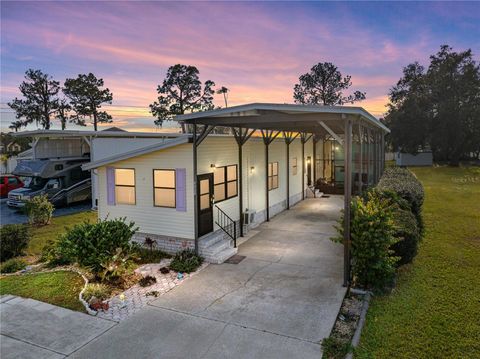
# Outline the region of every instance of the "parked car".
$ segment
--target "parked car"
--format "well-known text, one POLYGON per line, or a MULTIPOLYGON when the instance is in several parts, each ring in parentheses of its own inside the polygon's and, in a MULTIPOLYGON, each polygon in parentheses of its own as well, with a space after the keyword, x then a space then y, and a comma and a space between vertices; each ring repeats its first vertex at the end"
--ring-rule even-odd
POLYGON ((17 176, 13 175, 2 175, 0 179, 0 195, 2 198, 7 197, 9 192, 15 189, 23 187, 24 185, 23 181, 17 176))

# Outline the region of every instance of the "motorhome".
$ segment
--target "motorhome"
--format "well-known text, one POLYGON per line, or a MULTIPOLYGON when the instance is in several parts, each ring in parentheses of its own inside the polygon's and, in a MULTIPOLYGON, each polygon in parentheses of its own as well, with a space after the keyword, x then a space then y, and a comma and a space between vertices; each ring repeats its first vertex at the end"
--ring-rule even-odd
POLYGON ((90 160, 84 157, 83 158, 53 159, 21 160, 18 164, 13 173, 18 176, 25 178, 24 183, 24 187, 13 190, 8 194, 7 205, 13 207, 23 207, 29 199, 41 195, 46 195, 51 202, 56 206, 63 206, 91 199, 91 181, 90 172, 82 170, 81 166, 90 160))

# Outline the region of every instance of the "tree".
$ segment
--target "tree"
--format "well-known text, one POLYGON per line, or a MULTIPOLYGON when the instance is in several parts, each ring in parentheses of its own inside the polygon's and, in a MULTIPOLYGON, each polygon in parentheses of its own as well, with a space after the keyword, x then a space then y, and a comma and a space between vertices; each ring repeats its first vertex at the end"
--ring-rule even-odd
POLYGON ((99 123, 108 123, 112 122, 112 116, 105 111, 100 111, 102 104, 105 103, 111 104, 113 99, 113 95, 108 88, 103 89, 104 83, 103 79, 97 79, 95 75, 91 73, 87 75, 80 73, 76 79, 67 79, 65 82, 63 92, 69 99, 74 113, 71 117, 72 120, 79 125, 86 126, 85 122, 88 117, 92 121, 95 131, 97 131, 99 123))
POLYGON ((338 105, 342 105, 346 103, 353 103, 365 99, 365 92, 356 91, 351 95, 345 96, 343 92, 352 86, 350 74, 343 77, 341 73, 335 65, 328 62, 315 64, 311 69, 309 73, 304 74, 299 77, 299 83, 294 86, 294 99, 296 103, 307 104, 338 105))
POLYGON ((395 150, 401 148, 402 151, 414 154, 428 147, 428 142, 427 137, 430 112, 425 110, 428 106, 429 98, 427 81, 424 67, 416 62, 409 65, 403 69, 403 76, 389 92, 390 103, 388 112, 385 118, 385 124, 390 128, 391 134, 386 138, 395 150))
POLYGON ((59 102, 58 110, 56 115, 56 119, 60 121, 62 129, 63 130, 65 130, 67 121, 70 118, 69 113, 72 109, 72 108, 66 99, 61 99, 59 102))
POLYGON ((458 165, 462 158, 468 157, 470 153, 480 153, 480 81, 480 68, 473 59, 472 51, 454 52, 450 46, 442 45, 438 53, 430 57, 430 64, 427 71, 417 63, 410 64, 403 70, 403 76, 396 85, 389 92, 390 101, 389 108, 386 118, 386 124, 391 128, 390 140, 394 148, 411 153, 416 153, 420 148, 430 147, 436 160, 448 161, 451 165, 458 165))
POLYGON ((45 129, 50 129, 52 117, 57 111, 59 106, 58 93, 60 90, 59 82, 53 80, 51 76, 39 70, 28 69, 25 74, 25 80, 20 84, 19 89, 25 99, 20 99, 16 98, 7 104, 15 111, 17 121, 12 122, 10 127, 16 131, 22 127, 26 126, 34 122, 38 125, 45 129))
MULTIPOLYGON (((176 64, 168 69, 166 76, 162 84, 158 86, 157 91, 159 95, 156 101, 149 105, 152 115, 156 117, 155 124, 161 126, 165 120, 170 120, 177 115, 183 114, 187 112, 193 112, 213 109, 213 96, 215 83, 209 80, 205 81, 202 91, 202 84, 199 78, 199 71, 195 66, 191 66, 176 64)), ((182 129, 185 133, 185 129, 182 123, 182 129)))
POLYGON ((228 97, 228 93, 230 90, 224 86, 223 86, 215 92, 217 93, 215 94, 223 94, 225 105, 225 107, 228 107, 228 102, 227 104, 228 97))

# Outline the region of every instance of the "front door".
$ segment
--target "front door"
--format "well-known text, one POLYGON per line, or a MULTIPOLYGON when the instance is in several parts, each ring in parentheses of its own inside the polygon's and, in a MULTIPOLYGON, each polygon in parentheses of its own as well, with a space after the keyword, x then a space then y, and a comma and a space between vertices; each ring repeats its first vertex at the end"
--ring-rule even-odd
POLYGON ((213 173, 197 175, 198 210, 198 235, 202 236, 213 231, 213 173))
POLYGON ((307 185, 310 186, 312 185, 312 161, 310 156, 308 156, 307 159, 307 185))

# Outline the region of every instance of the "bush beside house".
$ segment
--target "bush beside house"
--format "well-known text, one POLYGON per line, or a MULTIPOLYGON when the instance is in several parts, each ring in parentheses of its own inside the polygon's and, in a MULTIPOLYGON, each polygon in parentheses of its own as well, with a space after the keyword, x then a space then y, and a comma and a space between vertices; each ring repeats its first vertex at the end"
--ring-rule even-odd
MULTIPOLYGON (((394 167, 386 169, 377 186, 363 194, 362 197, 355 197, 351 204, 351 235, 352 275, 354 285, 381 291, 392 283, 395 272, 395 267, 412 261, 417 252, 417 248, 423 232, 423 222, 421 212, 424 196, 423 187, 416 177, 407 169, 394 167)), ((341 236, 331 239, 339 242, 343 241, 343 225, 336 227, 341 236)))
POLYGON ((0 227, 0 261, 2 262, 15 257, 23 255, 23 253, 27 246, 30 239, 30 235, 28 227, 24 225, 20 224, 8 224, 0 227))

